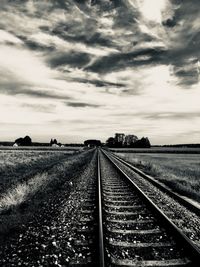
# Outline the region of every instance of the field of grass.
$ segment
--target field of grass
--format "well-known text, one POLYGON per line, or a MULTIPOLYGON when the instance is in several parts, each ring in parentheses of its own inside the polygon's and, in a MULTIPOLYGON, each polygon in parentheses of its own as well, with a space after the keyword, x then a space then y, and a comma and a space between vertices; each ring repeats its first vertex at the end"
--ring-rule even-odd
POLYGON ((53 154, 50 152, 30 151, 12 150, 5 150, 1 151, 0 149, 0 167, 1 169, 5 167, 12 166, 14 166, 22 163, 24 164, 28 164, 29 162, 33 162, 41 159, 50 157, 53 154))
POLYGON ((24 150, 33 151, 65 151, 72 151, 83 150, 84 148, 84 146, 69 146, 59 147, 43 146, 21 146, 17 147, 7 146, 0 146, 0 151, 8 150, 11 151, 20 151, 24 150))
POLYGON ((34 151, 22 151, 24 152, 15 151, 14 154, 2 154, 5 158, 0 165, 5 173, 7 171, 3 169, 3 162, 6 162, 6 156, 9 161, 6 166, 14 166, 7 175, 6 178, 4 176, 0 176, 0 184, 2 184, 4 188, 0 195, 0 236, 5 234, 12 229, 17 227, 26 221, 37 212, 41 205, 49 201, 58 192, 62 191, 63 184, 67 183, 69 192, 75 181, 73 178, 79 177, 80 172, 84 169, 86 164, 90 161, 92 155, 92 151, 86 151, 82 153, 74 153, 67 156, 66 153, 50 153, 34 151), (24 172, 23 180, 21 176, 21 168, 24 172), (46 170, 43 168, 49 166, 46 170))
POLYGON ((123 153, 167 153, 184 154, 200 154, 200 148, 196 147, 153 147, 149 148, 111 148, 110 150, 114 152, 123 153))
POLYGON ((41 151, 33 150, 35 151, 27 150, 0 150, 0 195, 4 192, 9 188, 13 187, 21 181, 24 181, 35 175, 38 172, 42 170, 50 165, 55 162, 63 159, 72 155, 72 151, 41 151))
POLYGON ((154 177, 172 189, 177 192, 193 199, 200 202, 200 159, 199 155, 193 154, 174 154, 168 153, 162 154, 140 153, 115 153, 121 157, 128 161, 148 174, 154 177))

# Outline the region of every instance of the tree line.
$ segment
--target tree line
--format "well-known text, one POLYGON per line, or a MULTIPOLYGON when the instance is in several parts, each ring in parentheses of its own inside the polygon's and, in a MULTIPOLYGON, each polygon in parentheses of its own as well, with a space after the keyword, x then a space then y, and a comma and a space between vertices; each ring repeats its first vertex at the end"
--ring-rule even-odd
POLYGON ((138 139, 138 137, 134 135, 128 135, 115 133, 115 137, 109 137, 106 142, 106 146, 110 147, 111 148, 150 148, 151 146, 150 142, 148 138, 149 137, 143 137, 140 139, 138 139))

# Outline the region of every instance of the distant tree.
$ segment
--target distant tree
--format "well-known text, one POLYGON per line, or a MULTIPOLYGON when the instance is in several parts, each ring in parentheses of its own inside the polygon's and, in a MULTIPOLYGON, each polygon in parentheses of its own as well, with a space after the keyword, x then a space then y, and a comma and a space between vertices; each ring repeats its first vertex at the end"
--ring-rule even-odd
POLYGON ((57 140, 55 138, 53 141, 54 144, 57 144, 57 140))
POLYGON ((147 138, 143 137, 141 139, 134 143, 133 143, 131 147, 138 148, 150 148, 151 146, 149 139, 146 137, 147 138))
POLYGON ((109 147, 114 147, 115 145, 115 138, 111 137, 109 137, 106 142, 106 145, 109 147))
POLYGON ((15 143, 19 146, 21 146, 23 143, 23 138, 21 137, 17 139, 16 138, 15 143))
POLYGON ((115 133, 115 145, 113 146, 118 147, 123 147, 124 145, 125 138, 125 134, 123 133, 115 133))
POLYGON ((109 137, 106 142, 106 146, 114 148, 126 147, 139 148, 150 148, 151 146, 149 139, 147 137, 143 137, 140 139, 138 139, 138 137, 134 135, 129 135, 125 136, 123 133, 117 133, 116 132, 115 137, 109 137))
POLYGON ((21 137, 15 140, 15 143, 19 146, 31 146, 32 145, 32 141, 30 137, 29 136, 25 136, 24 138, 21 137))
POLYGON ((146 147, 149 148, 151 147, 151 144, 147 136, 145 139, 146 147))
POLYGON ((53 143, 54 143, 52 138, 50 141, 50 145, 51 147, 53 143))
POLYGON ((31 146, 32 144, 32 140, 29 136, 25 136, 23 140, 24 146, 31 146))

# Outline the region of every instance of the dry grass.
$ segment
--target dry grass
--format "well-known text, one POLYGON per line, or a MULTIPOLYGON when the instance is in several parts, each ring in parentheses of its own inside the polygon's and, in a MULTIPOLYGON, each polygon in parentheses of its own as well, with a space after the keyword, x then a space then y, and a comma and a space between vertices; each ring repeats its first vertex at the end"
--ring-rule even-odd
POLYGON ((0 212, 3 210, 7 210, 17 206, 21 204, 26 201, 29 197, 39 190, 43 185, 44 187, 44 183, 46 183, 48 178, 48 175, 45 171, 44 173, 35 175, 35 176, 26 182, 19 184, 15 187, 11 189, 8 190, 0 199, 0 212))
POLYGON ((35 175, 29 179, 26 180, 16 184, 7 190, 0 198, 0 214, 2 210, 7 210, 12 209, 20 205, 30 198, 36 193, 40 190, 44 192, 49 184, 53 181, 55 185, 55 182, 56 184, 62 175, 62 178, 65 174, 65 169, 69 167, 71 165, 77 160, 76 158, 72 158, 71 160, 63 162, 59 164, 55 165, 49 173, 45 171, 41 173, 39 173, 35 175))
POLYGON ((0 195, 4 194, 7 190, 11 188, 16 187, 16 185, 25 181, 36 174, 36 173, 41 172, 44 168, 49 166, 54 162, 66 158, 67 152, 55 152, 33 151, 0 151, 0 195))
POLYGON ((48 203, 53 197, 62 193, 63 184, 67 184, 69 192, 71 187, 75 182, 76 178, 75 176, 79 177, 79 174, 90 160, 92 155, 90 151, 79 154, 75 154, 71 156, 67 159, 58 163, 46 171, 40 172, 33 176, 31 176, 25 180, 16 179, 16 183, 15 183, 2 194, 0 198, 0 212, 1 216, 0 225, 0 235, 4 236, 13 229, 15 229, 29 220, 41 207, 44 203, 48 203))
POLYGON ((186 154, 200 154, 200 147, 164 147, 152 147, 150 148, 111 148, 111 151, 121 153, 165 153, 186 154))
POLYGON ((47 159, 53 156, 53 158, 56 154, 57 152, 57 155, 61 155, 65 152, 62 151, 54 152, 55 153, 43 151, 32 151, 28 150, 28 151, 8 150, 4 151, 5 150, 0 150, 0 171, 4 170, 5 168, 7 169, 12 168, 20 164, 24 164, 29 165, 27 164, 33 163, 38 161, 47 159))
POLYGON ((200 202, 200 160, 199 155, 189 154, 132 154, 121 153, 117 154, 131 163, 132 163, 137 167, 156 178, 177 192, 187 196, 191 198, 200 202))

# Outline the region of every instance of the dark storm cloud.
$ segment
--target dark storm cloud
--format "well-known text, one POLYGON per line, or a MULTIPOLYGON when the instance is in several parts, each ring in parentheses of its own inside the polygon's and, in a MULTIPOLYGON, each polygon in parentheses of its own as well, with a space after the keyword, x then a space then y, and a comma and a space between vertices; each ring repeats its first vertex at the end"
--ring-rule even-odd
MULTIPOLYGON (((138 34, 142 35, 139 30, 135 20, 138 16, 138 11, 131 8, 127 1, 94 1, 92 6, 90 5, 91 1, 74 1, 82 13, 79 14, 81 20, 77 20, 72 17, 71 19, 64 22, 57 23, 52 29, 49 29, 49 33, 58 36, 64 40, 72 42, 77 42, 92 46, 103 46, 111 48, 118 48, 121 46, 117 36, 110 36, 100 31, 102 26, 99 25, 99 19, 104 16, 104 12, 107 17, 112 19, 114 24, 112 29, 116 29, 116 33, 119 31, 124 30, 124 26, 126 28, 125 32, 130 29, 134 34, 136 30, 138 34), (82 15, 86 12, 88 17, 82 15), (115 11, 115 13, 112 12, 115 11), (119 42, 119 44, 116 43, 119 42)), ((136 42, 137 37, 132 35, 130 38, 130 42, 136 42)), ((143 33, 145 40, 147 36, 147 41, 153 38, 144 34, 143 33)), ((142 41, 141 35, 137 41, 142 41)), ((123 32, 121 37, 123 39, 123 32)), ((106 24, 104 27, 106 28, 106 24)))
MULTIPOLYGON (((30 35, 18 34, 24 45, 33 50, 47 53, 47 62, 53 68, 66 65, 72 68, 85 68, 86 73, 89 71, 95 72, 99 74, 131 67, 154 64, 160 62, 163 51, 157 48, 153 49, 142 49, 138 51, 138 48, 134 48, 137 44, 144 42, 144 43, 154 41, 154 38, 146 33, 141 32, 135 19, 139 17, 139 13, 137 9, 132 7, 127 1, 111 1, 106 0, 102 1, 48 1, 48 3, 34 2, 35 11, 31 13, 29 9, 24 7, 25 12, 29 17, 33 16, 44 19, 51 19, 51 14, 55 16, 56 12, 60 9, 66 12, 66 20, 61 20, 56 16, 55 22, 50 25, 39 25, 40 31, 50 35, 50 37, 57 36, 63 40, 71 43, 72 45, 78 43, 87 45, 89 47, 113 48, 119 50, 119 53, 110 52, 107 56, 98 56, 96 60, 94 56, 85 52, 76 50, 72 51, 60 51, 56 45, 51 43, 44 44, 32 39, 30 35), (113 29, 114 33, 110 36, 103 32, 99 31, 99 23, 100 19, 105 13, 108 18, 113 19, 113 29), (126 44, 133 47, 131 52, 126 52, 126 47, 120 44, 126 39, 126 44), (139 56, 146 56, 146 58, 139 58, 139 56), (131 31, 127 36, 126 31, 131 31), (91 59, 93 63, 90 65, 91 59), (53 53, 48 54, 49 51, 53 53), (48 17, 45 16, 49 13, 48 17)), ((109 86, 108 83, 96 81, 90 81, 90 83, 98 86, 109 86)), ((111 82, 110 86, 114 86, 111 82)), ((15 7, 18 5, 15 2, 15 7)), ((121 87, 121 84, 116 86, 121 87)), ((107 27, 101 25, 101 27, 107 27)))
POLYGON ((83 40, 86 44, 94 46, 97 45, 109 47, 113 47, 114 45, 112 41, 108 38, 107 38, 102 34, 98 32, 99 33, 94 33, 93 35, 88 37, 86 36, 83 40))
MULTIPOLYGON (((78 25, 76 26, 68 22, 64 23, 60 23, 57 25, 51 30, 49 30, 49 34, 55 35, 66 41, 68 41, 72 43, 82 43, 88 45, 94 46, 95 47, 96 45, 108 47, 114 47, 116 46, 110 38, 105 36, 101 33, 99 32, 95 32, 96 28, 94 30, 94 24, 96 24, 96 21, 92 20, 91 19, 88 23, 93 26, 86 25, 81 31, 80 28, 82 28, 82 24, 81 26, 78 25)), ((95 26, 98 27, 98 25, 95 26)))
POLYGON ((45 45, 33 40, 28 39, 28 37, 22 36, 18 35, 20 36, 15 36, 24 42, 24 45, 33 50, 40 51, 49 52, 47 51, 52 51, 56 49, 56 47, 51 44, 49 44, 45 45))
POLYGON ((97 108, 101 106, 100 105, 94 104, 85 103, 81 102, 66 102, 65 104, 70 107, 81 108, 89 107, 93 108, 97 108))
MULTIPOLYGON (((74 0, 74 3, 76 3, 77 7, 83 12, 88 15, 91 14, 91 9, 94 8, 98 8, 96 9, 100 12, 108 12, 114 8, 116 6, 114 2, 116 2, 112 0, 74 0)), ((120 1, 116 0, 117 3, 118 2, 122 2, 124 1, 120 1)))
POLYGON ((77 52, 79 51, 75 52, 72 51, 68 53, 57 53, 49 58, 48 57, 48 62, 50 65, 50 66, 54 68, 60 66, 65 65, 69 65, 72 67, 82 67, 89 63, 90 62, 90 58, 89 54, 85 53, 77 52))
POLYGON ((114 71, 126 68, 127 67, 131 67, 143 65, 150 65, 150 64, 162 62, 163 56, 164 54, 165 56, 166 51, 160 48, 156 48, 158 49, 143 49, 136 51, 125 53, 114 53, 96 60, 95 62, 86 68, 86 70, 92 71, 92 72, 105 73, 114 71))
POLYGON ((136 19, 139 18, 139 11, 135 8, 132 7, 127 0, 123 0, 125 1, 118 1, 118 5, 116 9, 116 14, 114 17, 114 27, 128 28, 133 29, 133 27, 135 28, 139 27, 137 25, 136 19))
POLYGON ((177 1, 170 1, 176 6, 175 11, 173 17, 163 22, 164 26, 169 27, 169 40, 171 43, 168 55, 166 62, 174 67, 174 75, 180 80, 179 84, 184 87, 189 87, 192 85, 197 83, 199 74, 197 70, 197 62, 200 57, 200 49, 199 51, 200 43, 200 30, 199 32, 200 20, 199 15, 200 9, 199 0, 189 1, 185 0, 177 1), (172 40, 170 38, 172 32, 172 40), (186 69, 189 65, 189 67, 186 71, 186 69))
POLYGON ((177 23, 176 24, 176 20, 175 17, 171 17, 173 18, 170 18, 162 22, 163 25, 167 27, 171 28, 175 27, 177 23))
MULTIPOLYGON (((179 1, 172 1, 175 8, 174 14, 170 17, 163 21, 163 27, 168 28, 169 34, 169 39, 171 32, 175 37, 175 42, 168 40, 171 44, 167 52, 157 48, 150 50, 140 50, 137 56, 137 51, 129 52, 121 52, 98 58, 95 62, 86 68, 87 70, 99 73, 105 73, 111 71, 119 70, 125 67, 131 67, 155 64, 164 64, 173 66, 174 74, 179 80, 179 85, 188 87, 198 82, 198 75, 196 64, 196 62, 192 63, 188 61, 194 56, 197 60, 200 56, 199 48, 200 46, 200 38, 199 27, 193 27, 198 21, 193 19, 198 18, 199 8, 199 1, 196 0, 188 2, 187 0, 179 1), (149 56, 149 59, 135 58, 140 55, 149 56), (190 64, 189 70, 185 70, 185 66, 190 64)), ((110 14, 114 22, 113 29, 118 33, 119 29, 124 29, 129 30, 133 33, 128 38, 133 47, 138 44, 156 41, 156 38, 151 35, 146 33, 142 33, 138 26, 137 20, 139 17, 139 11, 131 6, 128 1, 92 1, 92 3, 97 9, 99 13, 96 14, 103 14, 107 8, 107 14, 110 14)), ((89 19, 84 19, 81 29, 75 22, 72 27, 64 25, 60 27, 62 37, 70 40, 86 43, 92 46, 97 45, 102 45, 106 47, 116 47, 115 38, 96 32, 98 25, 98 20, 95 20, 91 15, 89 19), (87 27, 85 32, 84 27, 88 22, 92 22, 87 27), (69 29, 72 28, 76 34, 72 35, 69 29)), ((93 14, 89 2, 91 1, 75 1, 80 9, 82 11, 88 14, 93 14)))
POLYGON ((179 79, 179 84, 181 85, 185 85, 189 87, 190 86, 194 84, 198 83, 199 77, 199 75, 197 71, 197 62, 194 64, 190 64, 186 62, 183 64, 187 66, 187 68, 186 68, 183 66, 174 66, 174 73, 179 79), (189 69, 188 67, 189 65, 189 69))

